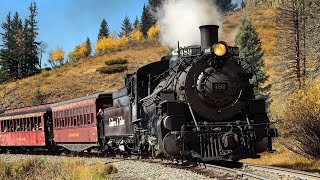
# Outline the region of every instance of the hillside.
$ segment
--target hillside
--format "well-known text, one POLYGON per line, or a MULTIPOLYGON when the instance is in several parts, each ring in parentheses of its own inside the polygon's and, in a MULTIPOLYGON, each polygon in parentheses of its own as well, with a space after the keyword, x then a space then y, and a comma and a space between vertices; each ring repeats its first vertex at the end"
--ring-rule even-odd
MULTIPOLYGON (((49 103, 61 101, 84 96, 98 92, 114 90, 123 86, 123 82, 122 75, 133 72, 140 67, 148 63, 159 60, 162 56, 168 54, 168 50, 157 43, 148 43, 148 45, 131 46, 130 49, 120 51, 105 55, 81 60, 75 63, 68 63, 58 68, 48 71, 44 71, 34 76, 6 84, 0 85, 0 109, 28 106, 35 104, 37 97, 41 96, 49 103), (122 73, 118 73, 110 75, 103 75, 95 70, 106 65, 103 63, 107 60, 119 58, 120 57, 129 60, 128 71, 122 73)), ((266 69, 270 75, 271 73, 272 54, 274 50, 275 38, 275 9, 269 8, 256 8, 254 9, 249 9, 248 13, 252 20, 260 36, 265 52, 266 69)), ((234 44, 234 40, 242 11, 229 14, 223 19, 223 32, 218 39, 223 40, 232 45, 234 44)))
POLYGON ((90 58, 81 60, 75 63, 68 63, 58 68, 48 71, 44 71, 37 75, 31 77, 1 85, 0 86, 0 108, 12 108, 32 105, 36 100, 36 95, 38 90, 48 103, 61 101, 81 97, 98 92, 115 90, 123 86, 123 78, 124 74, 133 72, 140 67, 151 62, 159 60, 162 56, 167 54, 167 49, 161 46, 157 42, 147 48, 143 46, 137 47, 123 51, 90 58), (104 62, 111 59, 115 59, 118 58, 123 58, 129 60, 128 71, 122 73, 118 73, 110 75, 101 74, 95 70, 106 65, 104 63, 104 62))

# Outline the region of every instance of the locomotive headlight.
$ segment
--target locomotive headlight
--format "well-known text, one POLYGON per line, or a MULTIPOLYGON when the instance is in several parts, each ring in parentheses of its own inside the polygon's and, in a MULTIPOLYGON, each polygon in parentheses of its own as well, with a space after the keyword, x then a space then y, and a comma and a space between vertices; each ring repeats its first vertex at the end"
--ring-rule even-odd
POLYGON ((228 47, 226 43, 224 42, 218 42, 214 44, 213 47, 213 51, 216 56, 224 56, 227 52, 228 47))

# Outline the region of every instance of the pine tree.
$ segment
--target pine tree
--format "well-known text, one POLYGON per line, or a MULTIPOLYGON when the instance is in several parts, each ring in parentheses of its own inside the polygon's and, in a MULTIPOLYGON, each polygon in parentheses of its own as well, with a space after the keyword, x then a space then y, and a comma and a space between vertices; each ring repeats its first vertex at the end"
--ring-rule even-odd
POLYGON ((42 42, 37 42, 36 40, 38 33, 38 28, 36 19, 37 13, 36 3, 32 2, 29 8, 30 13, 29 18, 25 20, 25 24, 23 25, 18 13, 16 12, 12 20, 11 21, 10 12, 7 16, 7 22, 3 23, 2 26, 4 32, 1 33, 2 37, 2 48, 0 51, 1 83, 13 79, 17 79, 32 75, 38 72, 41 67, 41 63, 39 59, 39 48, 42 42))
POLYGON ((240 25, 238 33, 237 33, 235 41, 237 46, 239 47, 240 55, 242 57, 244 57, 244 61, 242 64, 245 69, 252 72, 254 74, 252 79, 251 80, 252 83, 257 85, 257 88, 255 88, 255 94, 256 98, 266 97, 262 94, 262 93, 268 89, 270 87, 264 88, 262 87, 263 83, 267 80, 267 77, 263 69, 264 64, 263 61, 262 56, 263 58, 263 53, 260 40, 258 34, 254 28, 247 14, 244 14, 240 21, 240 25))
POLYGON ((29 76, 35 74, 39 71, 41 67, 39 55, 39 48, 41 44, 42 43, 37 41, 38 29, 37 20, 36 22, 37 10, 36 3, 32 2, 29 8, 30 13, 29 18, 25 21, 24 30, 24 37, 25 53, 25 57, 26 71, 26 75, 29 76))
POLYGON ((156 15, 158 10, 158 8, 160 8, 163 2, 163 0, 148 0, 148 9, 150 13, 151 17, 150 16, 152 23, 152 25, 155 25, 157 21, 156 15))
POLYGON ((157 9, 160 8, 163 2, 163 0, 148 0, 148 5, 153 12, 157 12, 157 9))
POLYGON ((13 50, 13 45, 12 43, 14 39, 12 27, 11 13, 9 12, 6 18, 6 22, 3 22, 1 26, 3 30, 3 33, 0 33, 2 37, 2 43, 0 51, 0 63, 1 71, 0 82, 5 82, 9 80, 12 76, 12 60, 13 62, 12 56, 13 50))
POLYGON ((101 23, 99 32, 98 36, 98 40, 104 38, 104 37, 108 37, 110 33, 109 30, 107 22, 104 18, 101 23))
POLYGON ((1 51, 0 60, 1 58, 0 66, 2 67, 1 78, 3 82, 8 80, 17 79, 21 77, 21 63, 23 60, 24 50, 22 26, 22 22, 20 18, 19 19, 19 14, 16 12, 12 20, 11 21, 10 12, 7 16, 7 22, 2 24, 2 27, 5 33, 1 34, 3 37, 3 43, 1 51))
POLYGON ((140 29, 140 22, 137 16, 134 22, 134 29, 140 29))
POLYGON ((242 0, 241 3, 241 7, 243 10, 246 6, 246 4, 244 0, 242 0))
POLYGON ((24 58, 22 63, 21 61, 21 71, 22 77, 27 77, 29 73, 29 70, 28 53, 29 48, 28 47, 29 42, 28 41, 28 25, 29 27, 28 19, 26 19, 24 20, 23 31, 24 47, 24 58))
POLYGON ((13 19, 12 24, 13 36, 14 41, 12 42, 13 46, 13 50, 14 54, 12 54, 13 60, 12 65, 13 63, 13 72, 12 76, 14 79, 18 79, 22 77, 22 67, 21 69, 24 59, 24 44, 23 31, 22 22, 19 16, 18 12, 16 12, 13 19))
POLYGON ((86 55, 86 57, 89 57, 92 53, 91 41, 90 41, 89 37, 87 37, 86 42, 86 44, 89 50, 88 51, 86 55))
POLYGON ((232 3, 232 0, 213 0, 215 1, 217 6, 218 6, 222 13, 231 12, 229 11, 234 11, 234 10, 237 6, 237 5, 232 3))
POLYGON ((152 25, 152 17, 149 11, 144 4, 142 15, 141 18, 141 30, 144 36, 147 36, 147 33, 149 29, 152 25))
POLYGON ((122 30, 119 35, 119 37, 121 37, 125 35, 127 37, 129 37, 131 32, 132 32, 133 28, 132 30, 132 24, 131 24, 128 16, 126 14, 124 21, 123 19, 121 30, 122 30))

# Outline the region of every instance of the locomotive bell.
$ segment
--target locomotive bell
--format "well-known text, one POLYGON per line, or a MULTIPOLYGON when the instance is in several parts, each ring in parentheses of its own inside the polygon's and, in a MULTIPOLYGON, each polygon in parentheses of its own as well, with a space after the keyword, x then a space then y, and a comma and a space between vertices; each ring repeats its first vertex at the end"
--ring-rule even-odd
POLYGON ((218 43, 218 32, 219 26, 215 25, 204 25, 199 27, 201 34, 201 51, 205 51, 204 50, 209 48, 213 46, 217 41, 218 43))

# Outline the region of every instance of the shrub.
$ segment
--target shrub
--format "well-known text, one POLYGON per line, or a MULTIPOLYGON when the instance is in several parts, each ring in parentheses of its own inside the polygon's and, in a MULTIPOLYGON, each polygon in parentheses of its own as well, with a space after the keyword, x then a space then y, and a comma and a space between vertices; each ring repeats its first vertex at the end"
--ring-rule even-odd
POLYGON ((89 48, 86 42, 85 42, 78 46, 75 46, 75 47, 68 55, 69 60, 73 62, 75 62, 81 59, 82 58, 88 57, 90 53, 90 46, 89 48))
POLYGON ((43 71, 41 75, 43 77, 49 77, 50 75, 50 73, 46 71, 43 71))
POLYGON ((111 74, 125 71, 126 69, 127 71, 127 66, 125 65, 114 65, 110 66, 102 67, 96 70, 98 71, 102 74, 111 74))
POLYGON ((143 36, 143 35, 140 29, 135 29, 131 32, 130 36, 131 40, 136 41, 138 42, 142 40, 143 36))
POLYGON ((42 93, 44 92, 41 92, 39 88, 38 88, 35 93, 34 96, 34 100, 32 104, 34 105, 45 104, 47 103, 46 96, 42 93))
POLYGON ((160 31, 158 27, 158 25, 153 25, 155 26, 150 27, 147 33, 148 38, 158 38, 160 33, 160 31))
POLYGON ((320 87, 319 83, 314 85, 310 85, 303 89, 299 89, 292 93, 284 105, 282 114, 280 118, 282 118, 284 122, 282 127, 284 130, 282 135, 286 137, 285 142, 288 148, 293 151, 299 154, 309 158, 320 158, 320 94, 320 87))
POLYGON ((113 59, 106 61, 105 62, 106 65, 123 64, 127 64, 128 62, 128 60, 126 59, 119 58, 117 59, 113 59))
POLYGON ((102 54, 110 52, 114 50, 118 50, 121 47, 125 46, 128 42, 129 41, 127 37, 125 35, 120 38, 114 38, 110 37, 106 38, 107 37, 98 40, 95 46, 95 53, 99 55, 102 54))
POLYGON ((49 63, 50 63, 52 67, 56 67, 60 66, 64 64, 64 58, 65 52, 60 48, 58 48, 58 49, 50 51, 49 54, 49 63))

